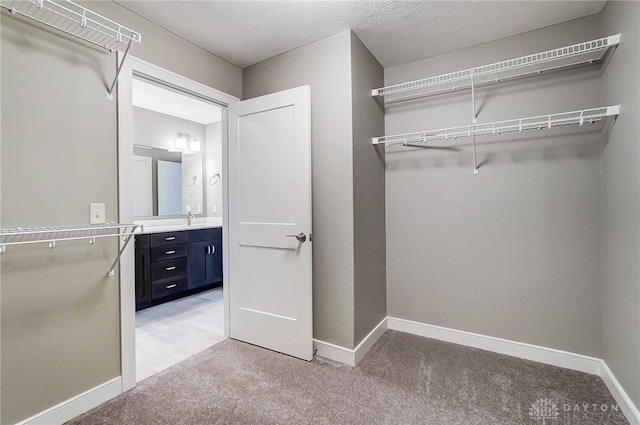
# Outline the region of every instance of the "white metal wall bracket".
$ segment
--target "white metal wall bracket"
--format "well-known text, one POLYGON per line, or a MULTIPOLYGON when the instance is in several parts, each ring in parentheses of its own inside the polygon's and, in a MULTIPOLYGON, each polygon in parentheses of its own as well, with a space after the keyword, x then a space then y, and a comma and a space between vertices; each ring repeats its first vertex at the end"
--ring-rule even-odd
POLYGON ((124 64, 128 55, 128 54, 132 44, 130 40, 126 48, 122 59, 118 65, 117 68, 115 77, 113 82, 108 90, 107 97, 108 100, 113 100, 113 92, 117 83, 124 64))

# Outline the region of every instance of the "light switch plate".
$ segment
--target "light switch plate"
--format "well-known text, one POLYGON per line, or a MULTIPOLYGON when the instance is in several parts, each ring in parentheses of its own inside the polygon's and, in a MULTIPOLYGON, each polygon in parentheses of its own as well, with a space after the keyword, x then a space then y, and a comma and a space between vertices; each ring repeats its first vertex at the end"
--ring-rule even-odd
POLYGON ((214 204, 212 204, 212 213, 217 213, 217 206, 214 202, 214 204))
POLYGON ((90 203, 90 224, 101 224, 106 223, 106 209, 104 203, 90 203))

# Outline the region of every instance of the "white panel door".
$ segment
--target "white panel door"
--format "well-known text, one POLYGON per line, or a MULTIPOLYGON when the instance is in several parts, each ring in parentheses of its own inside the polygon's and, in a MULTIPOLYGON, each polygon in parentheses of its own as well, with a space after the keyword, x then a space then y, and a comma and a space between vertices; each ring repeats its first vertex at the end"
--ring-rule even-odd
POLYGON ((230 337, 307 360, 312 360, 312 250, 310 238, 311 224, 311 174, 310 87, 304 86, 232 104, 229 108, 229 147, 228 151, 229 189, 229 272, 225 274, 229 283, 230 299, 230 337))

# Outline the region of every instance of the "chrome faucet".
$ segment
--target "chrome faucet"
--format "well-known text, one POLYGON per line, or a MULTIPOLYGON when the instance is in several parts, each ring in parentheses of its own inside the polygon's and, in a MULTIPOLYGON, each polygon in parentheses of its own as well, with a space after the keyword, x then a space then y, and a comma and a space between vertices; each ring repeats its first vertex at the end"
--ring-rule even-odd
POLYGON ((190 226, 192 225, 192 219, 196 217, 190 212, 192 211, 188 211, 187 214, 187 225, 190 226))

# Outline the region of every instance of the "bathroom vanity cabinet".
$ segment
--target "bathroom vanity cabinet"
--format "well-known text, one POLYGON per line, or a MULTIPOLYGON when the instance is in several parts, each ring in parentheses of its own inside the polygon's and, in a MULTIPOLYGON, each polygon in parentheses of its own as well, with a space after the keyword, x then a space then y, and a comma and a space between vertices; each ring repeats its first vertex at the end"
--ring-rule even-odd
POLYGON ((222 259, 222 227, 156 233, 140 234, 135 236, 135 267, 136 311, 189 295, 221 285, 223 280, 222 259))

